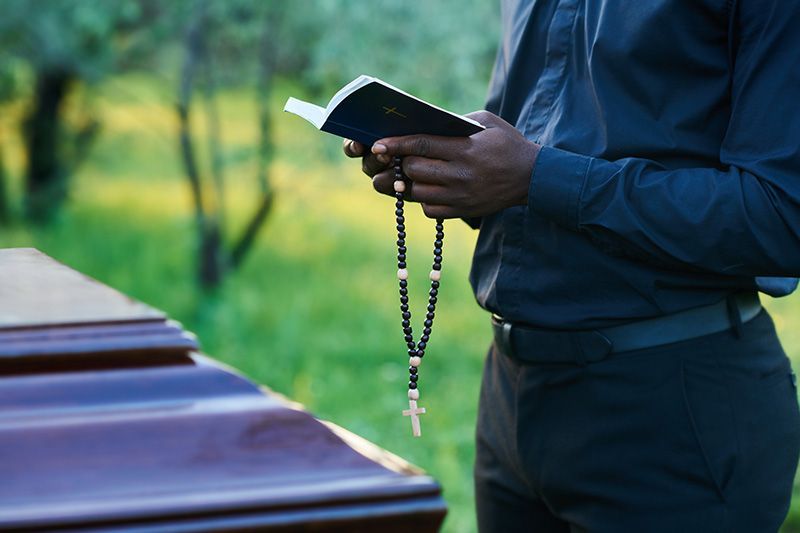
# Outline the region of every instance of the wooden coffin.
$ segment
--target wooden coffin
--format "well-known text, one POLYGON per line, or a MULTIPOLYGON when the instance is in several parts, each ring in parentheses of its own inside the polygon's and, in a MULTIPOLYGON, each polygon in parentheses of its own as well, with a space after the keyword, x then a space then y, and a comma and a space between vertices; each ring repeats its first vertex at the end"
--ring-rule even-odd
POLYGON ((437 531, 446 511, 437 483, 406 462, 336 426, 318 420, 298 406, 251 383, 235 371, 198 353, 197 339, 160 313, 68 268, 33 249, 0 249, 0 529, 26 529, 157 531, 437 531))

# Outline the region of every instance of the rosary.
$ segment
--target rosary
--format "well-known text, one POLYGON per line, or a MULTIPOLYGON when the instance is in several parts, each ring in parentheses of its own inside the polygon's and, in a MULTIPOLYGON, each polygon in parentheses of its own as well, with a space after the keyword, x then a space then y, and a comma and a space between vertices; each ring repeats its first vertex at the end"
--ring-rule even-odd
POLYGON ((408 348, 409 362, 409 379, 408 388, 409 410, 403 410, 403 415, 411 418, 413 435, 417 437, 421 436, 419 415, 426 412, 425 408, 416 406, 420 395, 418 387, 418 370, 424 356, 426 347, 431 334, 441 275, 443 237, 443 219, 436 219, 436 239, 434 243, 434 259, 430 275, 431 285, 424 328, 419 341, 415 344, 411 324, 411 314, 408 304, 408 273, 406 259, 404 205, 404 193, 407 187, 402 170, 400 157, 395 157, 393 161, 395 174, 394 188, 396 200, 396 209, 398 260, 397 276, 399 280, 400 305, 404 338, 408 348))

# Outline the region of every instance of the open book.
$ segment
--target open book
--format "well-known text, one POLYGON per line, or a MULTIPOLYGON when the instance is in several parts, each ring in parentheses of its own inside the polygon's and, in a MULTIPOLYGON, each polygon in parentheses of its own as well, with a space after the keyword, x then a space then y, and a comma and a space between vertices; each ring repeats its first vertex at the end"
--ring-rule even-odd
POLYGON ((377 78, 361 75, 336 93, 325 108, 290 97, 283 110, 302 117, 321 130, 346 138, 352 139, 369 146, 382 137, 416 134, 426 134, 448 136, 469 136, 486 128, 473 120, 448 111, 417 98, 377 78))

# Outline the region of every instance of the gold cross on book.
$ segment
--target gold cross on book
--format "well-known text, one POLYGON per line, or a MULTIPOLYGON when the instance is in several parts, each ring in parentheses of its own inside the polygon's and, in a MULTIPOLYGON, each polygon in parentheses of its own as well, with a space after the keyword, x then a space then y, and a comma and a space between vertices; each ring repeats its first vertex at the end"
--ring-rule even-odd
POLYGON ((394 114, 399 116, 403 118, 407 118, 406 115, 402 114, 403 113, 398 112, 396 106, 390 108, 386 106, 382 106, 382 107, 385 111, 386 115, 390 114, 394 114))
POLYGON ((426 409, 421 407, 417 407, 417 403, 416 400, 409 400, 409 404, 410 408, 402 411, 403 416, 410 416, 411 418, 413 435, 416 437, 421 437, 421 432, 420 423, 418 415, 426 413, 426 409))

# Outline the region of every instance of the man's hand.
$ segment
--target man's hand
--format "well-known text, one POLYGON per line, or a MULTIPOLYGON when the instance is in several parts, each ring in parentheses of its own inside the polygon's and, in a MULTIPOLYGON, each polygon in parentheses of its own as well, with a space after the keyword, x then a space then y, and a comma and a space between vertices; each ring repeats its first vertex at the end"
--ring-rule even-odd
POLYGON ((365 155, 365 146, 345 140, 345 153, 352 157, 363 156, 362 168, 366 174, 372 176, 375 189, 384 194, 393 195, 394 173, 389 164, 393 156, 403 156, 403 170, 412 182, 411 199, 422 203, 425 214, 431 218, 475 217, 497 212, 507 207, 526 204, 531 175, 540 146, 527 140, 512 126, 494 114, 484 111, 479 111, 468 115, 488 128, 467 138, 414 135, 381 139, 372 146, 372 155, 365 155))

